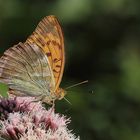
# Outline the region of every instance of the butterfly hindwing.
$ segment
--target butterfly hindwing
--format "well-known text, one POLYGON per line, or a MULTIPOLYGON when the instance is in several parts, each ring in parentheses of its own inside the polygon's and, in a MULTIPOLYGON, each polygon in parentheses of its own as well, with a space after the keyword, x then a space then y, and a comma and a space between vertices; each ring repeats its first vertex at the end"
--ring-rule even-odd
POLYGON ((51 86, 55 86, 54 77, 53 79, 52 71, 51 71, 48 59, 45 54, 41 49, 40 47, 39 47, 35 44, 27 44, 19 43, 19 44, 7 50, 4 54, 0 59, 0 81, 5 83, 9 85, 9 88, 15 90, 15 91, 19 91, 25 94, 26 95, 34 96, 38 96, 44 94, 49 94, 48 89, 53 88, 55 88, 51 86))

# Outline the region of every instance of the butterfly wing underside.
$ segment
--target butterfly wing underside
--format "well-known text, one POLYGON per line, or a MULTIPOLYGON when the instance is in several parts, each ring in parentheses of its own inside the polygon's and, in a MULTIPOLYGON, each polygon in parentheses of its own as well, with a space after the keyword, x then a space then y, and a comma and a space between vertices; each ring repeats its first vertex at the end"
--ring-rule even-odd
POLYGON ((20 43, 19 44, 14 46, 7 50, 4 54, 0 59, 0 82, 2 82, 8 84, 10 89, 11 89, 17 93, 20 92, 20 96, 22 94, 33 96, 39 96, 44 94, 45 92, 43 91, 46 91, 46 94, 49 94, 48 89, 52 88, 51 87, 51 86, 55 86, 54 83, 54 79, 53 79, 49 64, 48 58, 46 56, 42 51, 36 44, 31 44, 33 45, 20 43))
MULTIPOLYGON (((35 44, 43 49, 43 50, 47 56, 52 70, 55 81, 55 86, 54 91, 57 91, 58 88, 62 78, 64 67, 65 56, 64 55, 64 41, 62 31, 58 21, 55 17, 56 16, 47 16, 40 22, 35 30, 31 36, 26 40, 25 45, 26 43, 31 44, 35 44)), ((57 92, 56 93, 57 95, 57 92)))

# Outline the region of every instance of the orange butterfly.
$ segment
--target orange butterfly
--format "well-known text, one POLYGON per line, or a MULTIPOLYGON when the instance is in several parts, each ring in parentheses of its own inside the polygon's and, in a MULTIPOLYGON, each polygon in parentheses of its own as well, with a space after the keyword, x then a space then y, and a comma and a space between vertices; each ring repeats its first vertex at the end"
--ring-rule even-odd
POLYGON ((22 96, 22 95, 26 96, 34 96, 38 99, 42 100, 42 101, 47 103, 50 104, 56 100, 57 99, 61 99, 65 96, 65 92, 62 88, 58 88, 61 81, 63 73, 64 67, 65 58, 64 51, 64 41, 62 31, 59 23, 55 16, 47 16, 40 22, 35 30, 32 34, 26 41, 25 43, 20 43, 8 49, 0 59, 0 82, 2 82, 8 84, 9 88, 17 95, 22 96))

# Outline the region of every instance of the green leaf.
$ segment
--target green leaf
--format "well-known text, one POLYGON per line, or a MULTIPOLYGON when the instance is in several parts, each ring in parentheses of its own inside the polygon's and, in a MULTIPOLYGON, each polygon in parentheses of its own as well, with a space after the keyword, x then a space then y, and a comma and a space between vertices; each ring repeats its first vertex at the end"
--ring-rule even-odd
POLYGON ((2 83, 0 83, 0 95, 3 97, 8 97, 8 89, 9 89, 7 85, 2 83))

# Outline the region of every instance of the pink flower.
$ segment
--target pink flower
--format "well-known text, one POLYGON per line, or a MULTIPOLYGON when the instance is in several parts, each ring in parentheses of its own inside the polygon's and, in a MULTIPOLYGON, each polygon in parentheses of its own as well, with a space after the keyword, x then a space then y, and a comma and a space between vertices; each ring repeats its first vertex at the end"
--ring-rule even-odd
POLYGON ((53 107, 48 110, 45 109, 40 102, 34 102, 34 98, 30 97, 13 97, 9 99, 1 99, 0 102, 0 110, 1 114, 0 119, 0 139, 11 140, 79 140, 79 138, 76 138, 67 127, 67 124, 70 123, 70 119, 66 119, 66 117, 57 113, 56 114, 53 107))

